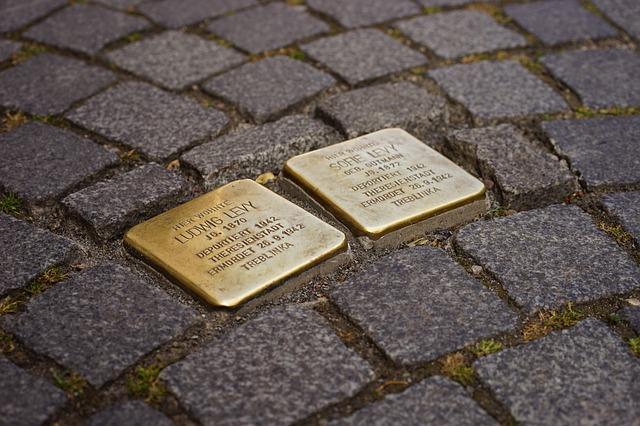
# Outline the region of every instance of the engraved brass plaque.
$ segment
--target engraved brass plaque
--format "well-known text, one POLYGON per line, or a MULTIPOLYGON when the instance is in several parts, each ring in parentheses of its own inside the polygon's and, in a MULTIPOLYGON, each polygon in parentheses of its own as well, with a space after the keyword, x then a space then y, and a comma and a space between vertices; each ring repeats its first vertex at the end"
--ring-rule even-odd
POLYGON ((234 306, 275 284, 347 249, 346 237, 343 233, 271 191, 251 180, 239 180, 226 185, 166 212, 134 227, 125 234, 125 242, 181 283, 212 304, 220 306, 234 306))
POLYGON ((483 198, 485 193, 484 184, 444 156, 401 129, 386 129, 294 157, 287 161, 283 170, 285 175, 326 206, 358 233, 375 240, 389 232, 445 212, 483 198))

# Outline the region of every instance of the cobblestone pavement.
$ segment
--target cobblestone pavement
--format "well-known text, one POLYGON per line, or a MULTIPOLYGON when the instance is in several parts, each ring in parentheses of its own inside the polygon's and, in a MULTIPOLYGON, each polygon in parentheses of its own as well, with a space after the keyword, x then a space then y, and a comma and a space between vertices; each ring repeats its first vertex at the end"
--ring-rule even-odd
MULTIPOLYGON (((478 2, 471 0, 0 0, 0 425, 63 424, 117 425, 368 424, 451 424, 640 425, 640 2, 636 0, 511 0, 478 2), (491 210, 473 223, 429 234, 393 251, 365 251, 351 235, 354 262, 280 297, 235 310, 210 308, 124 249, 121 236, 131 226, 231 180, 275 173, 289 157, 386 127, 402 127, 482 179, 490 190, 491 210)), ((277 178, 265 185, 338 227, 333 217, 287 191, 277 178)))

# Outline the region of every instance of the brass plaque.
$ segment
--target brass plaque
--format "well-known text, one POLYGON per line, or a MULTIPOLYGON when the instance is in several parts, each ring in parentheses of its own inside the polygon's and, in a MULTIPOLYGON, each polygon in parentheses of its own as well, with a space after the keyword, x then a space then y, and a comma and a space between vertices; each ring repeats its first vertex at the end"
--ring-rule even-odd
POLYGON ((347 249, 346 237, 343 233, 271 191, 251 180, 240 180, 228 184, 138 225, 127 232, 125 242, 173 277, 212 304, 222 306, 234 306, 267 288, 320 262, 347 249))
POLYGON ((325 205, 357 232, 375 240, 392 231, 475 201, 484 198, 485 188, 483 183, 444 156, 401 129, 386 129, 294 157, 285 163, 284 175, 306 190, 309 194, 325 205))

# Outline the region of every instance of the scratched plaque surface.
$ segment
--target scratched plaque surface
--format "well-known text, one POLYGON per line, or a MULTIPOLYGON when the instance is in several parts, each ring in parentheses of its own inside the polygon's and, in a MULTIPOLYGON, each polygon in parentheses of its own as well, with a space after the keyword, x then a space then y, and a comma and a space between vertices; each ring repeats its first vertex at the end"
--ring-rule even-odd
POLYGON ((284 175, 306 190, 310 195, 326 206, 358 233, 377 239, 389 232, 484 198, 485 190, 483 183, 442 155, 401 129, 386 129, 294 157, 285 164, 284 175))
POLYGON ((125 242, 170 275, 212 304, 222 306, 234 306, 267 288, 328 258, 347 249, 345 235, 299 207, 251 180, 239 180, 226 185, 131 228, 125 236, 125 242))

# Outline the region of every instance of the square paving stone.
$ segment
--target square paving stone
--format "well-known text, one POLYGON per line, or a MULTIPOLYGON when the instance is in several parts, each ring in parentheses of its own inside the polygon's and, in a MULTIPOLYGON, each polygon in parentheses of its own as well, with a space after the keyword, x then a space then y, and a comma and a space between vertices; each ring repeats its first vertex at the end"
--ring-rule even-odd
POLYGON ((18 52, 21 48, 21 44, 19 43, 7 40, 0 40, 0 62, 11 59, 13 55, 18 52))
POLYGON ((37 202, 52 198, 56 198, 91 176, 118 161, 117 156, 89 140, 68 131, 37 122, 32 122, 22 126, 11 132, 0 134, 0 144, 2 148, 0 159, 0 185, 8 191, 17 193, 20 197, 32 202, 37 202))
POLYGON ((475 63, 455 65, 430 71, 428 75, 436 81, 449 95, 469 109, 474 116, 485 119, 505 117, 514 117, 535 114, 557 112, 567 109, 567 105, 561 96, 539 79, 527 71, 522 65, 514 61, 483 61, 475 63))
POLYGON ((312 57, 332 69, 352 85, 424 64, 428 60, 420 53, 413 50, 376 29, 363 29, 345 33, 332 37, 324 38, 302 46, 303 50, 312 57))
POLYGON ((563 120, 543 123, 542 127, 549 137, 559 154, 568 158, 572 168, 586 183, 589 188, 605 188, 611 186, 640 183, 640 117, 610 117, 585 120, 563 120))
POLYGON ((164 370, 160 376, 183 405, 203 424, 229 425, 288 424, 295 422, 328 405, 352 396, 374 377, 373 371, 353 350, 346 348, 321 316, 308 307, 292 306, 284 308, 276 308, 266 312, 213 341, 203 349, 164 370))
POLYGON ((106 181, 101 182, 70 195, 63 200, 63 204, 74 213, 89 223, 99 236, 109 238, 115 236, 126 227, 138 223, 159 213, 174 204, 185 191, 186 183, 179 175, 169 172, 155 162, 139 167, 129 172, 106 181))
POLYGON ((445 99, 439 96, 431 94, 425 89, 407 82, 398 82, 369 87, 351 91, 334 96, 320 103, 318 109, 319 113, 325 116, 338 125, 348 138, 352 138, 379 130, 392 127, 399 127, 411 133, 418 138, 428 142, 432 135, 433 130, 443 126, 448 120, 448 111, 445 99))
POLYGON ((193 99, 163 91, 145 83, 124 82, 92 98, 81 106, 69 112, 67 118, 79 125, 136 149, 154 159, 163 158, 173 155, 195 143, 218 133, 229 121, 225 114, 213 108, 204 108, 193 99))
POLYGON ((371 25, 406 16, 420 13, 420 8, 415 4, 409 0, 307 0, 307 5, 321 13, 328 15, 345 27, 352 28, 371 25))
POLYGON ((198 36, 177 31, 168 31, 156 36, 126 46, 115 51, 110 52, 106 56, 120 67, 151 80, 170 89, 180 90, 207 77, 225 70, 243 62, 245 57, 231 49, 223 47, 214 42, 203 39, 198 36))
POLYGON ((90 54, 96 53, 109 43, 119 39, 133 32, 144 30, 151 25, 145 19, 111 10, 103 7, 80 4, 76 4, 57 13, 41 23, 34 26, 24 33, 25 37, 62 48, 67 48, 90 54))
POLYGON ((600 17, 587 11, 575 0, 545 0, 524 4, 514 4, 505 6, 505 12, 527 31, 533 34, 545 43, 550 45, 587 39, 594 39, 606 37, 613 37, 617 36, 617 30, 600 17))
POLYGON ((62 365, 80 373, 94 386, 99 387, 108 381, 114 379, 145 354, 183 332, 196 318, 196 312, 179 303, 154 285, 126 268, 113 264, 105 264, 83 271, 32 299, 26 306, 24 312, 15 316, 3 318, 2 325, 27 346, 37 352, 47 355, 62 365))
POLYGON ((470 167, 479 171, 481 176, 493 180, 500 194, 501 202, 511 209, 526 209, 561 201, 577 189, 576 180, 565 164, 560 162, 557 158, 526 138, 522 131, 509 124, 503 124, 498 126, 455 131, 448 136, 449 143, 465 160, 470 167))
POLYGON ((0 425, 26 426, 43 424, 49 417, 66 403, 67 399, 64 392, 50 383, 29 373, 15 365, 0 355, 0 412, 2 416, 0 425))
POLYGON ((0 32, 14 31, 24 26, 28 23, 49 13, 56 9, 68 4, 66 0, 4 0, 0 2, 0 32))
POLYGON ((640 269, 619 245, 606 234, 597 228, 592 218, 578 207, 555 205, 546 208, 524 212, 498 219, 473 223, 462 228, 455 239, 460 247, 500 280, 511 297, 529 313, 543 309, 556 309, 569 302, 582 303, 640 288, 640 269))
POLYGON ((513 329, 517 322, 517 316, 496 295, 470 276, 441 250, 429 247, 418 247, 397 252, 371 265, 364 271, 339 286, 329 295, 339 308, 356 322, 393 361, 405 365, 426 362, 485 338, 513 329))
POLYGON ((636 0, 591 0, 595 5, 610 18, 636 39, 640 39, 640 3, 636 0))
POLYGON ((640 306, 627 306, 622 311, 622 316, 630 323, 632 328, 640 335, 640 306))
POLYGON ((319 121, 300 115, 294 115, 285 117, 273 123, 241 129, 193 149, 182 156, 181 161, 197 170, 203 178, 208 188, 216 187, 233 180, 244 178, 253 178, 266 171, 279 169, 286 160, 294 156, 338 142, 342 139, 335 130, 319 121))
POLYGON ((523 345, 481 358, 474 363, 480 378, 488 385, 498 398, 513 414, 519 425, 637 425, 640 418, 640 405, 637 400, 640 390, 640 362, 631 353, 627 345, 602 323, 594 319, 588 319, 571 328, 551 334, 537 341, 523 345))
POLYGON ((543 56, 540 60, 551 72, 555 76, 566 84, 578 94, 585 105, 591 108, 605 108, 617 106, 623 107, 640 106, 640 57, 634 51, 619 49, 573 51, 543 56))
POLYGON ((524 37, 498 24, 488 15, 479 11, 463 10, 418 17, 410 20, 399 22, 393 25, 417 43, 423 44, 435 52, 439 56, 450 59, 465 55, 524 46, 528 43, 524 37))
POLYGON ((91 416, 87 422, 87 426, 140 426, 144 425, 165 426, 170 426, 174 424, 167 416, 153 408, 140 401, 134 400, 120 403, 103 410, 100 412, 91 416))
POLYGON ((274 118, 288 109, 305 101, 335 83, 333 77, 305 63, 283 56, 275 56, 253 63, 246 64, 232 71, 214 78, 204 85, 204 89, 215 95, 222 97, 235 104, 244 112, 250 115, 258 122, 263 122, 274 118))
POLYGON ((3 278, 0 282, 0 294, 22 287, 49 268, 71 260, 77 251, 77 246, 71 241, 43 229, 38 228, 28 223, 0 213, 0 252, 4 254, 0 259, 0 273, 3 278))
POLYGON ((329 26, 325 23, 305 12, 282 3, 271 3, 264 6, 253 8, 215 20, 206 29, 225 39, 244 50, 254 53, 271 50, 291 44, 298 40, 329 31, 329 26))
POLYGON ((617 220, 621 222, 625 229, 632 234, 636 241, 640 241, 640 192, 622 192, 624 193, 606 194, 602 196, 602 200, 605 207, 617 220))
POLYGON ((161 24, 170 28, 177 28, 196 23, 205 19, 230 13, 237 10, 258 4, 255 0, 163 0, 165 1, 146 2, 139 6, 138 9, 153 20, 161 24))
POLYGON ((45 53, 0 73, 0 104, 6 108, 18 109, 33 114, 43 115, 58 114, 70 107, 72 103, 92 95, 114 81, 116 76, 108 70, 88 65, 78 60, 45 53))
POLYGON ((393 424, 406 426, 439 425, 475 426, 484 425, 497 425, 498 423, 483 411, 469 396, 460 385, 446 378, 439 376, 435 376, 412 386, 401 393, 386 396, 382 401, 372 403, 348 417, 330 423, 331 426, 363 425, 378 426, 385 426, 390 424, 391 418, 393 424))

